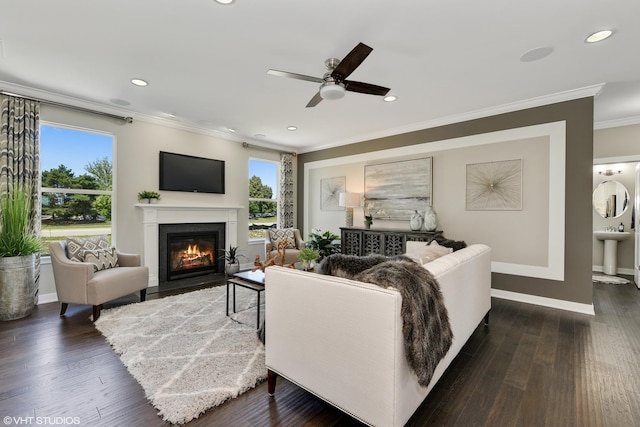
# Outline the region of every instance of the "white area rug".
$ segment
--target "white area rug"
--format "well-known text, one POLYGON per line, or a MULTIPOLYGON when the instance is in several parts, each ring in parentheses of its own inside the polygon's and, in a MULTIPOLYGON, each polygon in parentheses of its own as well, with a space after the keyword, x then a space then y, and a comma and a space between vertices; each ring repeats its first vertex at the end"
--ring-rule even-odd
POLYGON ((624 278, 615 276, 599 275, 592 275, 592 279, 593 283, 616 284, 626 284, 630 283, 630 281, 624 278))
MULTIPOLYGON (((210 408, 214 407, 254 387, 266 378, 267 373, 264 361, 264 346, 257 338, 255 308, 234 315, 235 321, 225 315, 226 286, 219 286, 185 294, 104 310, 95 325, 106 338, 134 378, 141 384, 147 397, 163 419, 175 424, 184 424, 210 408)), ((256 306, 256 292, 237 287, 237 309, 256 306)), ((230 297, 230 312, 233 303, 230 297)))

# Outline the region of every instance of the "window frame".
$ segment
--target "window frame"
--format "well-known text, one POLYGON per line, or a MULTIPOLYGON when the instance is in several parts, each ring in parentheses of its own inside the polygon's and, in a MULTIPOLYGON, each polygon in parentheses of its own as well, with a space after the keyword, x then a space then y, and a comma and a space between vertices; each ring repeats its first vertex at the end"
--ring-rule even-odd
MULTIPOLYGON (((274 164, 276 167, 275 178, 275 189, 273 189, 274 198, 270 199, 249 197, 248 191, 249 189, 249 181, 251 177, 247 174, 247 198, 248 202, 247 209, 249 214, 249 203, 254 201, 259 202, 267 202, 276 203, 276 224, 280 223, 279 195, 280 193, 279 188, 280 184, 279 179, 281 166, 279 161, 256 157, 249 157, 247 161, 247 165, 248 167, 251 161, 255 161, 274 164)), ((249 238, 248 242, 262 242, 266 240, 266 236, 262 238, 249 238)), ((247 231, 250 231, 248 227, 247 231)))
MULTIPOLYGON (((42 152, 41 148, 42 144, 41 129, 44 126, 52 127, 104 136, 111 138, 111 163, 112 171, 111 184, 112 190, 106 190, 79 189, 67 188, 54 188, 42 186, 42 162, 40 159, 40 167, 38 179, 38 184, 39 196, 42 201, 43 193, 58 193, 73 194, 96 195, 107 195, 111 196, 111 240, 112 246, 116 247, 117 202, 115 189, 117 185, 117 149, 117 139, 116 135, 110 132, 103 131, 61 123, 43 120, 40 120, 38 132, 39 132, 40 156, 42 160, 42 152)), ((50 262, 50 255, 46 254, 42 254, 42 259, 48 263, 50 262)), ((40 220, 42 228, 42 217, 40 220)), ((42 216, 42 211, 39 215, 42 216)))

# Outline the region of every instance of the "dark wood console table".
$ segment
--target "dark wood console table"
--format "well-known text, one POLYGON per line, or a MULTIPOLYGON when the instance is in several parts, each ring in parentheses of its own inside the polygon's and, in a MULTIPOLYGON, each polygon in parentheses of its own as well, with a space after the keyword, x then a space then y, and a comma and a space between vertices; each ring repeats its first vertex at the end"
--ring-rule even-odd
POLYGON ((358 255, 363 256, 371 254, 379 254, 390 256, 402 254, 406 252, 406 241, 417 241, 429 243, 437 237, 442 235, 443 231, 437 230, 432 232, 424 231, 420 231, 381 229, 367 229, 363 227, 341 227, 341 253, 349 255, 358 255))

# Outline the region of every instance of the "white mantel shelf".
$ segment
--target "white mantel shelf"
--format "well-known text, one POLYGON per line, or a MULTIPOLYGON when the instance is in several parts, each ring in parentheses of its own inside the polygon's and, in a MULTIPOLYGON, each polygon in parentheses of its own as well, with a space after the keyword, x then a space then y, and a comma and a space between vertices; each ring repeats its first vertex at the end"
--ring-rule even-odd
POLYGON ((149 286, 159 286, 159 261, 158 257, 159 245, 159 224, 200 223, 216 222, 225 223, 225 232, 226 238, 225 247, 237 246, 238 211, 244 206, 183 205, 176 205, 157 203, 139 203, 134 206, 140 209, 142 214, 140 219, 142 223, 143 235, 143 252, 142 257, 144 265, 149 268, 149 286))

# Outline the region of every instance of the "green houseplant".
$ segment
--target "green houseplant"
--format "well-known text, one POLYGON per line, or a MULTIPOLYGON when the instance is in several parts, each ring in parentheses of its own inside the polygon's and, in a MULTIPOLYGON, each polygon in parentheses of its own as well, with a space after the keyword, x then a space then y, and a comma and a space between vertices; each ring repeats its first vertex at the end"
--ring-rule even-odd
POLYGON ((32 202, 31 197, 31 192, 21 187, 16 187, 12 192, 8 192, 0 196, 0 320, 12 320, 28 316, 35 306, 37 293, 35 277, 35 258, 41 247, 41 240, 31 225, 30 216, 32 202))
POLYGON ((145 201, 148 203, 154 203, 158 201, 156 200, 159 200, 161 196, 158 192, 143 190, 138 193, 138 200, 141 202, 145 201))
POLYGON ((304 247, 299 252, 299 258, 301 262, 302 266, 306 271, 314 267, 315 261, 320 257, 320 253, 316 250, 308 247, 304 247))
POLYGON ((316 250, 319 254, 319 258, 320 260, 335 253, 340 253, 340 248, 337 243, 339 236, 334 234, 330 231, 323 232, 319 229, 313 229, 309 235, 309 239, 306 244, 306 247, 316 250))
POLYGON ((225 270, 228 275, 232 275, 238 272, 240 267, 240 263, 239 260, 241 257, 247 259, 247 257, 240 253, 239 247, 235 246, 229 246, 229 249, 227 250, 222 249, 223 253, 220 258, 226 260, 226 265, 225 270))

